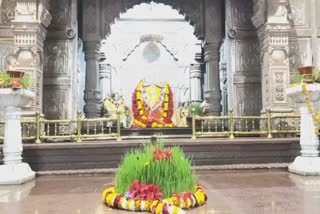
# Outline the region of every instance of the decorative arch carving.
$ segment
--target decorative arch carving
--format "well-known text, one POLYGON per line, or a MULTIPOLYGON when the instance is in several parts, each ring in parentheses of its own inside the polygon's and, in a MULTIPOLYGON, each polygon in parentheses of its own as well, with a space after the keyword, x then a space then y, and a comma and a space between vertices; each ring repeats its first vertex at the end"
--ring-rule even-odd
MULTIPOLYGON (((176 1, 168 0, 153 0, 153 2, 157 3, 161 3, 170 6, 179 12, 179 14, 183 15, 188 22, 194 27, 194 33, 197 38, 202 39, 203 37, 203 28, 202 13, 203 15, 202 6, 202 1, 186 0, 174 0, 176 1)), ((110 26, 114 23, 116 18, 119 18, 120 14, 123 13, 137 5, 144 3, 150 3, 151 0, 125 0, 121 1, 117 0, 109 0, 105 1, 102 1, 102 9, 103 7, 102 19, 104 23, 101 23, 104 28, 101 33, 101 37, 105 37, 106 35, 110 34, 110 26)))

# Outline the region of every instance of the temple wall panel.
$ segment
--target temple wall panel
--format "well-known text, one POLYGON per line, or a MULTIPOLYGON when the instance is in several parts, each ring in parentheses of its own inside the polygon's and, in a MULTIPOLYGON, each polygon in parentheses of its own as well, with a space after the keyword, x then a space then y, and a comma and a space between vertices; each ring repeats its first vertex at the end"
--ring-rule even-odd
POLYGON ((262 100, 261 83, 260 77, 261 73, 260 70, 259 53, 260 49, 259 44, 255 30, 251 21, 252 13, 253 15, 252 6, 252 1, 248 0, 243 1, 229 0, 226 3, 226 43, 227 53, 228 61, 227 59, 228 84, 229 82, 228 91, 229 91, 228 104, 229 108, 233 108, 236 115, 259 115, 262 107, 261 100, 262 100))
POLYGON ((77 44, 78 37, 77 33, 78 29, 77 16, 77 0, 56 0, 51 2, 51 8, 50 12, 53 18, 48 30, 48 35, 45 43, 44 50, 45 54, 44 59, 44 83, 43 110, 46 118, 56 119, 75 118, 78 105, 78 78, 77 53, 78 49, 77 44))

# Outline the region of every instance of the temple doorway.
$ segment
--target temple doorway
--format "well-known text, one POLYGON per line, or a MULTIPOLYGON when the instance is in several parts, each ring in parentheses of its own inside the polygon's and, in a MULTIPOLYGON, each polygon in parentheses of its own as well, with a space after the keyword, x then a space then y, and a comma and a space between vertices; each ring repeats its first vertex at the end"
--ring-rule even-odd
MULTIPOLYGON (((137 5, 120 15, 111 26, 110 33, 106 38, 102 40, 100 51, 99 70, 99 79, 101 95, 102 100, 107 102, 111 99, 126 106, 128 111, 132 111, 132 96, 139 82, 143 82, 143 87, 153 86, 150 91, 146 91, 146 95, 150 97, 150 106, 155 106, 153 102, 161 102, 161 96, 165 95, 160 93, 166 82, 170 86, 173 96, 173 124, 178 125, 180 118, 180 114, 181 107, 193 102, 201 102, 202 98, 202 75, 201 66, 198 66, 200 76, 196 76, 198 83, 194 85, 191 81, 195 66, 200 62, 196 60, 196 56, 202 55, 201 42, 194 34, 194 27, 185 20, 185 17, 176 10, 169 6, 159 3, 150 2, 137 5)), ((128 121, 123 120, 124 126, 130 127, 132 123, 132 112, 130 112, 131 117, 128 121)))

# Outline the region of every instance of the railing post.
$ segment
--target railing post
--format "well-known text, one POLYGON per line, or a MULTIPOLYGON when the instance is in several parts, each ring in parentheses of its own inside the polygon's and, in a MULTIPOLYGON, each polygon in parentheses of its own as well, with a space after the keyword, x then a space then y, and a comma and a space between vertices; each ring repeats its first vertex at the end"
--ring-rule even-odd
POLYGON ((36 112, 36 119, 35 117, 36 121, 35 120, 36 124, 36 139, 35 143, 38 144, 42 143, 41 142, 40 136, 41 130, 40 117, 40 113, 38 112, 36 112))
POLYGON ((82 124, 81 113, 79 110, 77 113, 77 137, 76 142, 78 143, 82 142, 81 134, 82 124))
POLYGON ((233 109, 229 109, 229 122, 230 132, 229 139, 233 139, 235 138, 234 133, 234 116, 233 109))
POLYGON ((117 111, 117 137, 116 141, 119 142, 122 140, 121 137, 121 130, 120 115, 120 111, 117 111))
POLYGON ((196 123, 195 112, 195 108, 192 108, 192 139, 195 140, 197 139, 196 132, 196 123))
POLYGON ((272 138, 271 122, 271 111, 268 107, 268 109, 266 109, 267 123, 267 134, 268 132, 267 138, 272 138))

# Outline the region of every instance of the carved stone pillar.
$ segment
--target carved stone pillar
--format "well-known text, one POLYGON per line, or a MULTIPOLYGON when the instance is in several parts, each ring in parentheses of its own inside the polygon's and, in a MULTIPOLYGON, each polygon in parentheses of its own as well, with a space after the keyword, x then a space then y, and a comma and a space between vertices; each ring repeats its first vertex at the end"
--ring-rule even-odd
POLYGON ((100 62, 99 67, 99 78, 100 82, 101 98, 103 99, 107 97, 107 96, 111 94, 111 68, 110 64, 108 64, 100 62))
POLYGON ((254 24, 257 29, 258 35, 260 42, 260 46, 262 77, 262 98, 263 112, 269 107, 273 113, 285 113, 292 112, 292 107, 290 107, 288 98, 285 93, 285 89, 289 86, 290 82, 289 61, 289 35, 290 25, 287 19, 287 0, 273 0, 266 4, 260 3, 264 1, 255 1, 254 10, 254 15, 252 19, 254 24), (267 17, 263 16, 265 10, 267 10, 267 17))
POLYGON ((201 102, 201 85, 202 71, 201 67, 202 65, 198 63, 196 63, 190 65, 190 84, 191 100, 189 101, 194 102, 201 102))
POLYGON ((30 89, 35 92, 35 96, 30 105, 24 109, 33 115, 36 112, 42 112, 42 99, 43 65, 43 44, 47 31, 46 29, 51 21, 51 16, 45 7, 44 1, 30 0, 20 0, 16 1, 15 18, 12 22, 14 38, 14 56, 16 60, 15 64, 11 65, 10 69, 23 71, 31 76, 32 82, 30 89))
POLYGON ((205 100, 207 100, 207 106, 208 114, 211 115, 220 115, 221 110, 221 106, 220 102, 221 98, 220 84, 219 71, 219 50, 220 44, 218 43, 205 43, 204 48, 204 52, 205 72, 204 81, 205 81, 204 85, 205 89, 204 90, 205 100))
POLYGON ((101 95, 99 83, 99 66, 98 59, 100 55, 99 51, 100 47, 100 41, 84 41, 84 49, 86 65, 86 72, 85 93, 84 98, 85 102, 84 111, 87 118, 91 118, 100 117, 101 115, 101 95))
POLYGON ((67 119, 76 118, 76 113, 79 108, 78 103, 79 92, 78 85, 79 76, 77 63, 78 49, 78 0, 51 0, 50 12, 53 18, 48 30, 48 35, 44 47, 45 52, 44 63, 44 80, 43 111, 47 119, 67 119))

